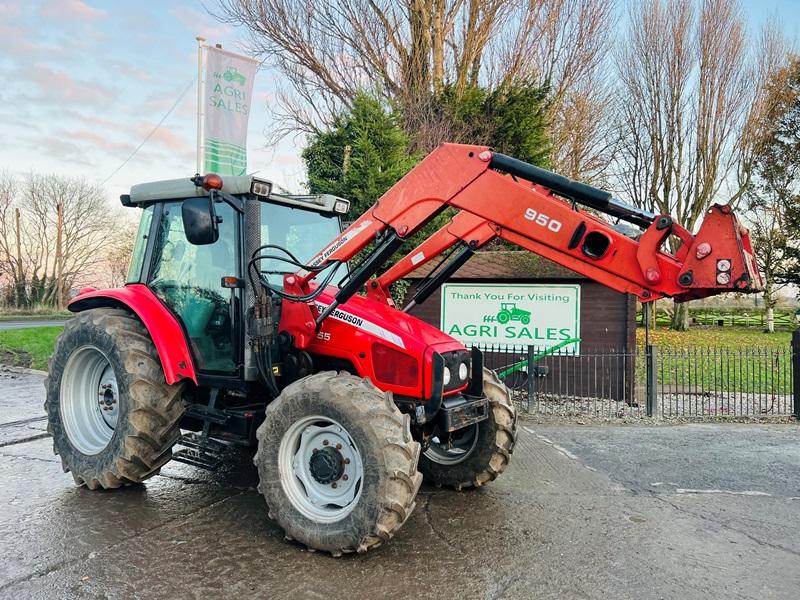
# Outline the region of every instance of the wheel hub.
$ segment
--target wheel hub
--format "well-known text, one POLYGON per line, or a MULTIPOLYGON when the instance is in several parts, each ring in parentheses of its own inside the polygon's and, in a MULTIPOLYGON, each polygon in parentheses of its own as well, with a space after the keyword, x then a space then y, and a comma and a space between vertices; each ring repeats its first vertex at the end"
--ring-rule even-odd
POLYGON ((101 416, 103 420, 110 428, 115 429, 117 421, 119 409, 118 396, 118 390, 116 378, 113 369, 108 365, 104 370, 100 378, 98 390, 98 405, 101 416))
POLYGON ((340 521, 355 508, 361 493, 364 472, 360 453, 348 431, 332 418, 315 415, 299 419, 285 433, 280 443, 278 463, 282 484, 287 495, 296 509, 307 518, 318 523, 330 523, 340 521))
POLYGON ((61 378, 59 409, 63 425, 68 438, 74 447, 82 453, 88 455, 93 455, 102 451, 112 439, 116 427, 119 414, 119 393, 117 381, 113 368, 105 354, 94 346, 88 345, 76 349, 70 356, 63 370, 61 378))
POLYGON ((309 469, 310 473, 315 480, 322 484, 329 484, 340 479, 344 473, 345 460, 341 453, 333 447, 328 446, 320 450, 313 453, 309 461, 309 469))

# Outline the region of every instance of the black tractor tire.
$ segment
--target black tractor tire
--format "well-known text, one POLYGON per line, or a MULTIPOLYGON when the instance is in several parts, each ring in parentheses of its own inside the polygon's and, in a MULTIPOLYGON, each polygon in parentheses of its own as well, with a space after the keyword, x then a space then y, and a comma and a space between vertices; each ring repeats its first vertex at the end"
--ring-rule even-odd
POLYGON ((417 469, 420 451, 420 444, 413 440, 410 430, 410 417, 398 411, 390 393, 381 391, 369 381, 344 372, 331 371, 310 375, 287 386, 278 398, 267 407, 265 420, 257 432, 258 448, 254 461, 259 473, 259 489, 268 504, 269 517, 284 530, 286 538, 304 544, 308 549, 326 551, 335 556, 353 552, 362 553, 379 546, 393 536, 405 522, 415 508, 415 498, 423 478, 417 469), (322 522, 314 515, 302 514, 302 500, 297 500, 289 490, 295 485, 296 469, 282 478, 280 468, 281 446, 296 459, 300 450, 292 446, 293 431, 303 431, 302 426, 310 416, 321 417, 323 423, 339 423, 361 455, 362 473, 354 472, 353 478, 361 477, 360 495, 352 500, 350 512, 332 522, 322 522))
POLYGON ((172 457, 171 449, 180 436, 179 422, 185 411, 182 395, 183 383, 167 385, 158 355, 146 329, 138 319, 124 309, 98 308, 82 312, 68 322, 56 342, 54 352, 49 361, 49 374, 45 381, 46 399, 44 407, 48 417, 48 432, 52 435, 55 454, 60 455, 64 472, 71 472, 76 484, 93 490, 118 488, 127 484, 138 483, 156 474, 172 457), (96 453, 83 453, 71 440, 64 423, 62 401, 62 386, 68 361, 73 354, 87 348, 104 354, 116 378, 118 408, 116 424, 106 445, 96 453))
POLYGON ((472 487, 481 487, 494 480, 508 468, 516 440, 516 411, 507 388, 493 371, 484 368, 483 374, 484 384, 484 393, 489 403, 488 418, 474 425, 473 435, 477 435, 477 440, 459 461, 451 464, 443 464, 432 459, 432 449, 427 450, 420 456, 419 468, 426 482, 459 490, 472 487))

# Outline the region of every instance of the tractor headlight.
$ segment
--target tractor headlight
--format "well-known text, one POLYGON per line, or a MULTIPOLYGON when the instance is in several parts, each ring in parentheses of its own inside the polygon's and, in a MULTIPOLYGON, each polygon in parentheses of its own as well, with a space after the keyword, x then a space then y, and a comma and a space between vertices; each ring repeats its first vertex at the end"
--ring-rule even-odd
POLYGON ((459 379, 462 381, 466 380, 468 376, 468 367, 466 363, 461 363, 459 366, 458 373, 459 379))
POLYGON ((443 382, 444 386, 450 385, 449 384, 451 380, 451 373, 449 368, 448 367, 444 367, 443 376, 443 382))

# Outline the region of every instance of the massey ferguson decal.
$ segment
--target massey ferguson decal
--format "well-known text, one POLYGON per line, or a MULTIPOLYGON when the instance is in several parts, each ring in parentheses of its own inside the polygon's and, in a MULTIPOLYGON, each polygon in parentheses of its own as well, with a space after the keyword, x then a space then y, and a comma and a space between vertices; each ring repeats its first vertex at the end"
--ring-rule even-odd
MULTIPOLYGON (((353 325, 360 329, 383 339, 401 348, 405 348, 402 338, 378 325, 362 318, 337 308, 333 312, 329 317, 336 320, 353 325)), ((328 305, 328 304, 317 301, 316 306, 321 313, 328 305)))

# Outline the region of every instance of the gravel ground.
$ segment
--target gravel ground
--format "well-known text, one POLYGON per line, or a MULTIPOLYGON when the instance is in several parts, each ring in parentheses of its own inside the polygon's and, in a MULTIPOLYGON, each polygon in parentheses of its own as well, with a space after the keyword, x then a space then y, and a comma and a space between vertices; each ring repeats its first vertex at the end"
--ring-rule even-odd
POLYGON ((667 420, 673 422, 688 422, 712 418, 744 422, 749 421, 770 420, 782 423, 791 420, 792 400, 791 396, 776 396, 768 398, 761 394, 728 394, 720 393, 708 395, 674 394, 663 394, 658 396, 658 410, 654 418, 647 418, 644 401, 632 406, 625 402, 601 398, 575 398, 540 395, 529 404, 527 394, 513 391, 512 396, 519 409, 535 418, 545 417, 582 419, 608 421, 653 420, 667 420))

